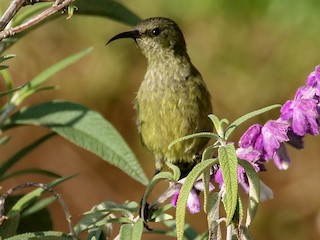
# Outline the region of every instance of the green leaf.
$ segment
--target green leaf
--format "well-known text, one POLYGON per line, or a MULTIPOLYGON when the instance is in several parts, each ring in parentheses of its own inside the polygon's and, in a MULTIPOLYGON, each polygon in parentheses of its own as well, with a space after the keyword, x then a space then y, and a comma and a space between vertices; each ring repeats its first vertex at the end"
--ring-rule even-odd
POLYGON ((140 219, 134 224, 132 234, 132 240, 137 240, 141 239, 141 238, 143 231, 143 221, 144 220, 140 219))
POLYGON ((133 228, 131 224, 122 224, 120 230, 119 235, 120 235, 119 239, 122 240, 132 240, 132 236, 133 228))
MULTIPOLYGON (((10 95, 9 96, 13 95, 11 94, 21 89, 27 85, 29 83, 25 83, 27 84, 24 84, 14 89, 10 89, 10 90, 4 92, 0 92, 0 97, 6 96, 10 95)), ((7 87, 9 87, 8 85, 7 87)))
MULTIPOLYGON (((6 91, 7 90, 9 91, 13 89, 13 80, 11 75, 9 71, 7 70, 3 70, 1 71, 0 72, 0 73, 4 81, 6 87, 6 91)), ((9 94, 9 99, 11 98, 12 94, 9 94)))
POLYGON ((167 161, 166 164, 173 172, 173 177, 174 181, 178 181, 180 179, 181 173, 180 168, 175 165, 167 161))
POLYGON ((84 14, 88 15, 101 16, 109 18, 131 25, 136 25, 140 20, 140 18, 135 14, 119 2, 114 0, 75 0, 74 5, 79 9, 74 13, 79 14, 84 14))
POLYGON ((4 145, 5 144, 9 141, 10 141, 11 137, 9 136, 3 136, 0 140, 0 145, 4 145))
POLYGON ((99 156, 104 160, 111 164, 115 165, 136 180, 145 185, 147 184, 148 180, 134 154, 115 128, 98 113, 78 104, 61 101, 54 101, 26 108, 14 114, 8 121, 4 123, 4 129, 12 127, 16 125, 38 125, 46 127, 64 137, 75 144, 99 156))
POLYGON ((62 176, 58 174, 51 171, 50 171, 43 169, 34 168, 30 168, 28 169, 24 169, 18 170, 12 173, 4 175, 5 176, 0 176, 0 181, 3 181, 10 178, 21 175, 28 174, 37 174, 46 176, 55 178, 59 178, 62 176))
MULTIPOLYGON (((186 223, 184 226, 184 234, 183 239, 186 240, 198 240, 201 238, 199 238, 200 236, 196 230, 192 228, 193 227, 186 223)), ((159 233, 168 236, 174 237, 175 238, 177 236, 176 231, 176 221, 174 220, 169 220, 164 222, 164 225, 171 229, 171 231, 157 232, 159 233)), ((207 238, 203 238, 203 240, 209 238, 205 237, 207 238)))
POLYGON ((194 185, 194 184, 198 178, 203 172, 214 164, 218 163, 218 159, 208 159, 208 160, 198 163, 191 171, 186 178, 184 183, 181 188, 178 199, 177 203, 176 212, 176 220, 177 238, 178 240, 182 240, 183 239, 184 231, 185 220, 186 208, 187 200, 190 192, 194 185))
POLYGON ((233 226, 237 226, 236 227, 240 226, 243 220, 243 207, 241 199, 239 195, 238 196, 237 203, 234 215, 233 216, 232 222, 233 226))
POLYGON ((214 139, 220 139, 218 135, 210 132, 199 132, 201 133, 197 133, 189 135, 179 138, 175 140, 169 144, 168 149, 169 149, 174 145, 178 143, 192 138, 201 137, 209 138, 214 139))
POLYGON ((252 166, 249 162, 243 160, 239 160, 239 164, 244 168, 249 181, 249 202, 248 206, 246 222, 246 226, 248 227, 251 225, 252 221, 256 214, 257 210, 260 200, 260 181, 258 176, 256 172, 252 166))
POLYGON ((12 58, 13 58, 17 55, 13 54, 6 54, 8 55, 1 56, 0 59, 0 63, 12 58))
MULTIPOLYGON (((109 201, 105 201, 93 207, 93 208, 90 212, 89 210, 88 214, 93 213, 98 211, 101 212, 110 212, 115 213, 113 212, 118 212, 125 216, 133 218, 134 217, 134 213, 136 212, 138 208, 138 204, 135 202, 127 202, 123 204, 119 204, 109 201)), ((86 215, 88 213, 83 213, 86 215)))
MULTIPOLYGON (((8 213, 7 215, 8 219, 3 223, 0 229, 0 236, 4 236, 8 237, 12 236, 17 233, 16 232, 20 220, 20 216, 22 211, 27 209, 36 199, 40 197, 45 190, 46 189, 40 188, 37 189, 25 195, 16 202, 8 213)), ((48 184, 48 186, 53 186, 63 182, 69 179, 74 176, 69 176, 67 177, 61 178, 54 181, 48 184)), ((2 204, 4 204, 5 200, 2 196, 2 204)), ((31 186, 30 183, 24 183, 28 185, 25 186, 31 186)), ((16 190, 19 190, 18 186, 15 186, 16 190)))
POLYGON ((104 212, 94 212, 87 215, 86 215, 81 219, 79 221, 74 227, 74 231, 76 234, 77 235, 84 231, 88 229, 97 222, 103 219, 104 218, 106 218, 108 214, 107 214, 104 212))
POLYGON ((143 223, 142 219, 140 219, 134 224, 125 224, 121 226, 120 233, 120 240, 137 240, 141 239, 142 234, 143 230, 143 223))
MULTIPOLYGON (((58 72, 79 60, 81 58, 88 54, 92 49, 93 48, 88 48, 76 54, 75 54, 68 57, 53 65, 39 74, 29 82, 26 88, 22 88, 21 90, 17 92, 14 98, 14 105, 18 105, 24 100, 31 95, 39 91, 39 87, 52 76, 58 72)), ((48 88, 52 90, 52 87, 48 88)))
POLYGON ((17 152, 10 158, 1 165, 0 170, 0 179, 4 178, 3 175, 15 164, 19 161, 25 156, 42 143, 48 139, 55 135, 55 133, 50 133, 48 134, 43 136, 36 140, 32 143, 23 148, 17 152))
MULTIPOLYGON (((39 188, 23 196, 12 208, 9 212, 9 214, 13 213, 13 214, 21 212, 26 209, 26 208, 31 202, 40 197, 45 190, 41 188, 39 188)), ((59 184, 75 176, 66 176, 68 177, 63 177, 55 180, 48 184, 50 186, 54 186, 59 184)))
POLYGON ((88 48, 80 52, 70 56, 53 65, 47 69, 42 72, 33 79, 30 82, 30 87, 34 88, 37 87, 43 83, 49 78, 58 72, 65 68, 74 63, 89 53, 92 49, 92 47, 90 48, 88 48))
MULTIPOLYGON (((168 214, 166 214, 166 210, 167 211, 173 207, 171 203, 169 203, 164 206, 154 211, 151 217, 151 219, 155 219, 155 222, 165 221, 166 220, 170 220, 168 219, 163 219, 163 215, 164 217, 168 217, 168 214)), ((171 216, 170 214, 169 216, 171 216)))
POLYGON ((106 240, 110 238, 110 236, 105 236, 104 232, 105 228, 101 229, 103 228, 94 228, 96 229, 91 229, 87 232, 89 232, 87 239, 88 240, 106 240))
POLYGON ((218 192, 213 192, 213 191, 209 193, 208 200, 207 220, 208 222, 209 236, 213 236, 214 238, 212 239, 221 239, 221 231, 219 221, 219 209, 221 198, 218 192))
POLYGON ((254 239, 251 234, 249 230, 246 226, 241 225, 241 226, 237 227, 239 228, 234 228, 232 232, 232 239, 248 240, 252 240, 254 239))
POLYGON ((4 238, 7 238, 15 235, 16 233, 17 235, 17 231, 19 224, 20 220, 20 216, 19 212, 13 212, 15 213, 11 213, 11 214, 2 224, 0 228, 0 236, 4 238))
POLYGON ((52 196, 51 196, 36 202, 29 207, 21 213, 21 218, 29 216, 45 208, 56 200, 56 197, 52 196))
POLYGON ((232 122, 226 130, 225 133, 225 139, 227 139, 234 130, 237 127, 244 122, 250 119, 266 112, 276 108, 280 108, 281 106, 280 104, 276 104, 248 113, 232 122))
POLYGON ((238 196, 238 188, 237 171, 238 163, 234 145, 232 144, 227 144, 227 145, 219 147, 218 152, 219 160, 221 169, 224 183, 225 193, 224 201, 227 218, 226 224, 229 225, 231 222, 236 209, 238 196))
POLYGON ((15 237, 6 238, 6 240, 27 240, 25 239, 34 240, 38 240, 36 239, 43 240, 72 240, 72 237, 66 234, 61 232, 51 231, 44 231, 44 232, 26 233, 14 236, 15 237))

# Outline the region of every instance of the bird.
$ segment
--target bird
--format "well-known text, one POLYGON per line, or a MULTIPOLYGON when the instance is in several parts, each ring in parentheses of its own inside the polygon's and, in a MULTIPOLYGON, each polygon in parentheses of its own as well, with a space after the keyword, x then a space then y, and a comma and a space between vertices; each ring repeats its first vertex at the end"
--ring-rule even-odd
POLYGON ((171 19, 163 17, 153 17, 142 20, 135 26, 133 30, 120 33, 111 38, 107 43, 108 44, 118 39, 127 38, 133 39, 140 50, 147 60, 147 69, 136 96, 134 103, 137 114, 137 126, 141 139, 143 145, 154 155, 155 161, 155 173, 161 172, 166 161, 176 165, 181 169, 192 167, 199 159, 201 152, 208 142, 208 138, 197 137, 178 142, 169 149, 168 147, 170 143, 179 138, 192 134, 202 132, 211 132, 213 127, 208 115, 212 113, 212 109, 211 96, 205 83, 201 75, 192 63, 187 52, 185 39, 181 30, 177 24, 171 19))

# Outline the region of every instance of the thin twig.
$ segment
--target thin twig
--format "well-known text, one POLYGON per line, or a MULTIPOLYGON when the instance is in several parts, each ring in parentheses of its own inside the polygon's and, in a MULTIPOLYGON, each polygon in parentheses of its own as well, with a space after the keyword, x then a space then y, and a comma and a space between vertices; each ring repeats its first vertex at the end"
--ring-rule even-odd
POLYGON ((19 10, 23 5, 26 0, 13 0, 9 7, 8 7, 6 11, 3 15, 0 20, 0 31, 2 31, 7 25, 19 10))
POLYGON ((26 183, 18 185, 8 190, 3 194, 0 197, 0 225, 8 218, 5 214, 5 210, 4 207, 6 198, 14 192, 21 189, 29 187, 38 187, 50 192, 56 197, 64 211, 66 219, 68 223, 69 231, 70 229, 70 234, 74 240, 77 240, 76 235, 73 229, 72 223, 71 220, 72 217, 66 204, 59 193, 54 190, 50 185, 41 183, 30 182, 26 182, 26 183))
POLYGON ((56 0, 25 0, 23 6, 29 5, 33 5, 37 3, 44 2, 53 2, 56 0))
POLYGON ((52 6, 36 16, 20 25, 3 30, 0 33, 0 40, 10 37, 31 27, 39 23, 48 17, 60 11, 66 7, 74 1, 75 0, 56 0, 52 6))

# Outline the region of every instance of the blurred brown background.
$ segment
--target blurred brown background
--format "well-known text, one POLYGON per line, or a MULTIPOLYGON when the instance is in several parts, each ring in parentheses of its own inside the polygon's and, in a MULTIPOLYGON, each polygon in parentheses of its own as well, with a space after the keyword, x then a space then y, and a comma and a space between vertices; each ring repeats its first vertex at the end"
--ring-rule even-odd
MULTIPOLYGON (((194 64, 202 74, 212 94, 215 115, 232 120, 246 113, 271 104, 282 103, 293 97, 297 88, 303 84, 307 76, 320 62, 320 2, 311 0, 307 1, 229 1, 217 0, 187 1, 176 0, 148 1, 121 1, 142 18, 154 16, 164 16, 174 19, 181 27, 185 35, 189 53, 194 64)), ((149 177, 153 176, 154 166, 152 156, 141 146, 134 121, 135 115, 132 103, 146 68, 146 61, 131 40, 124 40, 105 46, 106 41, 118 33, 132 28, 105 18, 75 16, 68 20, 63 17, 43 26, 26 36, 6 53, 14 53, 18 56, 9 62, 16 87, 27 81, 52 64, 67 56, 90 46, 94 47, 93 51, 85 58, 50 79, 48 84, 61 86, 58 90, 39 93, 28 100, 24 105, 38 103, 58 98, 83 104, 99 112, 116 127, 134 151, 149 177)), ((305 150, 299 151, 289 148, 292 164, 288 171, 278 171, 271 162, 266 165, 268 172, 259 174, 265 183, 274 190, 274 199, 261 204, 258 213, 251 230, 256 239, 318 239, 320 235, 320 189, 318 183, 320 179, 320 138, 308 136, 305 140, 305 150)), ((139 201, 144 189, 139 183, 133 181, 120 170, 59 137, 55 137, 38 148, 17 165, 15 169, 38 166, 65 175, 80 173, 77 177, 56 188, 67 203, 76 222, 82 212, 89 210, 92 206, 106 200, 110 200, 121 203, 127 199, 139 201)), ((47 131, 34 127, 22 127, 9 132, 13 139, 2 148, 0 161, 4 161, 16 151, 47 131)), ((277 119, 280 113, 275 110, 249 122, 241 127, 233 137, 233 141, 237 142, 241 134, 251 123, 262 123, 271 118, 277 119)), ((6 189, 16 184, 31 181, 48 182, 52 179, 35 176, 24 176, 5 182, 3 188, 6 189)), ((56 230, 68 230, 60 206, 56 203, 50 208, 54 212, 56 230)), ((205 218, 201 215, 192 215, 187 218, 197 230, 202 231, 206 228, 205 218)))

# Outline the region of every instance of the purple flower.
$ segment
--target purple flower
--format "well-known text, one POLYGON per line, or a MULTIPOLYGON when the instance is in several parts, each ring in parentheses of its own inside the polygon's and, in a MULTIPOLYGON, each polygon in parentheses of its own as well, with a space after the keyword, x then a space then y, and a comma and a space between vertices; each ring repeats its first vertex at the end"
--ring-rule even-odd
POLYGON ((289 140, 287 133, 289 126, 290 125, 286 122, 282 121, 278 119, 279 120, 271 120, 265 123, 266 124, 262 127, 261 132, 263 140, 264 151, 264 155, 263 157, 266 161, 274 157, 276 151, 280 148, 280 144, 284 142, 289 140))
MULTIPOLYGON (((244 169, 241 165, 238 165, 238 182, 245 192, 248 193, 249 191, 249 184, 247 176, 244 169)), ((224 183, 223 177, 222 175, 222 171, 220 167, 215 174, 215 179, 214 179, 216 183, 218 183, 221 189, 224 183)))
POLYGON ((265 123, 265 125, 263 126, 256 124, 252 126, 244 133, 240 139, 239 144, 240 148, 237 151, 237 157, 241 159, 246 160, 254 167, 256 171, 265 171, 264 167, 263 162, 273 159, 276 166, 280 169, 285 169, 290 161, 289 157, 286 153, 285 147, 283 143, 289 141, 288 133, 289 127, 289 123, 280 119, 276 120, 271 120, 265 123))
POLYGON ((288 169, 291 162, 291 161, 287 153, 286 147, 284 143, 281 143, 279 148, 277 150, 273 157, 274 162, 277 168, 281 170, 286 170, 288 169))
POLYGON ((317 87, 307 86, 303 86, 298 89, 295 95, 294 100, 305 99, 313 99, 317 101, 319 100, 320 93, 320 89, 317 87))
POLYGON ((281 111, 281 116, 280 116, 282 120, 291 121, 291 127, 294 133, 300 136, 304 136, 308 133, 315 135, 319 135, 319 129, 317 120, 319 116, 317 109, 317 101, 313 99, 307 99, 299 98, 301 99, 289 100, 282 106, 281 111))
POLYGON ((308 77, 306 82, 307 86, 311 86, 313 87, 320 83, 320 66, 316 66, 315 71, 310 73, 308 77))
POLYGON ((294 148, 299 149, 303 149, 304 147, 304 145, 303 136, 299 136, 293 132, 293 131, 290 127, 287 133, 288 137, 289 137, 289 141, 287 143, 294 147, 294 148))
MULTIPOLYGON (((196 213, 200 212, 200 206, 199 191, 204 191, 204 185, 202 181, 202 179, 198 179, 194 185, 188 196, 187 203, 187 207, 189 210, 189 212, 193 214, 196 213)), ((184 183, 185 179, 184 177, 183 179, 179 180, 177 184, 179 185, 178 189, 177 190, 173 195, 171 200, 171 204, 175 207, 176 207, 178 198, 179 196, 182 185, 184 183)), ((209 182, 209 191, 212 191, 214 188, 213 184, 209 182)))
POLYGON ((239 159, 245 160, 249 162, 252 165, 256 172, 265 171, 267 171, 266 170, 263 164, 260 160, 261 158, 261 154, 259 151, 255 150, 250 146, 251 147, 245 148, 239 148, 236 150, 236 154, 239 159))
MULTIPOLYGON (((250 148, 250 147, 254 150, 258 151, 261 155, 260 159, 267 161, 271 159, 279 148, 281 143, 289 140, 287 133, 289 126, 287 122, 277 119, 279 120, 270 120, 263 126, 256 124, 252 126, 244 133, 240 139, 239 144, 240 148, 250 148)), ((250 160, 250 156, 246 155, 244 157, 242 153, 241 159, 250 160)), ((249 151, 251 155, 253 153, 249 151)))
MULTIPOLYGON (((187 202, 187 207, 192 214, 200 212, 200 202, 199 197, 195 189, 192 189, 190 193, 189 194, 187 202)), ((180 193, 180 188, 179 190, 175 192, 171 200, 171 204, 175 207, 176 207, 178 198, 180 193)))

